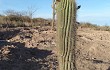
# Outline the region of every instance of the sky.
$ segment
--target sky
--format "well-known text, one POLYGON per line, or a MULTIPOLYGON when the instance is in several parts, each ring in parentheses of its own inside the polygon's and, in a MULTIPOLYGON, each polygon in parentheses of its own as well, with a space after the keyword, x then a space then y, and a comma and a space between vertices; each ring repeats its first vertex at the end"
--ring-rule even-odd
MULTIPOLYGON (((77 4, 77 5, 81 5, 81 8, 78 10, 77 15, 77 21, 82 22, 89 22, 93 24, 102 25, 110 25, 110 0, 76 0, 77 4)), ((28 11, 29 7, 32 7, 34 11, 35 10, 37 11, 35 12, 33 17, 37 17, 48 18, 52 18, 52 10, 51 6, 52 4, 52 0, 0 0, 0 13, 3 13, 4 11, 8 10, 12 9, 10 10, 21 11, 28 11)))

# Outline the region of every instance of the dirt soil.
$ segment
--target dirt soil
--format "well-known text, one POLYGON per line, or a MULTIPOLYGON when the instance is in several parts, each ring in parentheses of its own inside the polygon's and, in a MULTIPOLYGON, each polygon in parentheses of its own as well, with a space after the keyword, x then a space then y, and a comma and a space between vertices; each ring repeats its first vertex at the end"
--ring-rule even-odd
MULTIPOLYGON (((33 28, 29 27, 21 28, 22 27, 16 28, 8 28, 0 29, 0 70, 58 70, 58 64, 57 57, 56 52, 57 54, 56 43, 56 31, 51 31, 50 26, 46 26, 44 27, 37 27, 33 28)), ((109 31, 99 31, 89 28, 78 28, 77 33, 77 39, 76 56, 76 64, 77 70, 110 70, 110 33, 109 31)))

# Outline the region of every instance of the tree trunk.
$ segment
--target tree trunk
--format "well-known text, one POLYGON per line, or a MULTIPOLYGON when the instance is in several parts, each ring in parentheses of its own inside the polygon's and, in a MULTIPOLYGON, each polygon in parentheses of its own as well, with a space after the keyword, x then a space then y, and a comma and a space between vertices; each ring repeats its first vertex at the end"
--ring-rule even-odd
POLYGON ((75 61, 75 55, 76 39, 76 5, 75 0, 56 0, 56 5, 57 21, 57 42, 58 54, 59 66, 59 70, 76 70, 75 61))

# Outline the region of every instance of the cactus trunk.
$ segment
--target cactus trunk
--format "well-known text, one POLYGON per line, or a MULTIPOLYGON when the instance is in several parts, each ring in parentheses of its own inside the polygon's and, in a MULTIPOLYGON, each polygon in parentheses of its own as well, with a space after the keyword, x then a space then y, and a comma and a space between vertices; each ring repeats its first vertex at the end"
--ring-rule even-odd
POLYGON ((76 44, 75 46, 76 38, 76 5, 75 0, 56 0, 56 5, 57 21, 57 42, 58 54, 59 66, 59 70, 76 70, 75 61, 75 48, 76 44))
POLYGON ((52 22, 52 25, 51 30, 55 29, 54 28, 55 18, 55 3, 54 5, 55 1, 56 0, 53 0, 53 6, 52 4, 53 11, 53 15, 52 20, 53 18, 52 22))

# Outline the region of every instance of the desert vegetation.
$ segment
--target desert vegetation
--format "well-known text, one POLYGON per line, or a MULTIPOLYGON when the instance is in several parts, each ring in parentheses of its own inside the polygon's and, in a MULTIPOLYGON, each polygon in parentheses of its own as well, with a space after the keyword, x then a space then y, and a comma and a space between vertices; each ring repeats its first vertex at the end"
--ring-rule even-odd
MULTIPOLYGON (((30 18, 27 19, 23 16, 20 17, 16 16, 12 16, 8 18, 7 17, 9 16, 5 16, 1 15, 0 22, 0 23, 2 26, 0 28, 0 69, 3 70, 32 70, 30 69, 37 70, 57 70, 59 69, 58 65, 58 51, 56 41, 56 34, 57 26, 55 25, 54 27, 55 29, 51 31, 51 19, 35 18, 31 19, 34 21, 32 25, 30 22, 30 18), (25 23, 26 22, 31 25, 30 26, 26 25, 24 25, 25 23), (20 21, 23 17, 27 20, 20 21), (20 23, 21 25, 18 24, 20 23), (35 22, 35 25, 33 25, 34 24, 35 22), (7 18, 7 22, 6 20, 7 18)), ((80 22, 80 24, 76 25, 79 27, 77 27, 76 50, 76 66, 77 70, 102 70, 108 70, 110 69, 110 65, 109 58, 110 60, 109 53, 109 45, 110 27, 108 26, 100 26, 96 25, 86 22, 80 22)))
POLYGON ((83 28, 91 28, 95 30, 106 31, 110 31, 110 26, 104 25, 106 26, 101 26, 94 24, 93 24, 89 22, 80 22, 80 25, 79 23, 78 27, 83 28))
POLYGON ((8 27, 6 28, 19 27, 26 27, 39 26, 51 25, 51 19, 35 18, 29 18, 31 17, 27 14, 25 13, 27 12, 20 12, 12 10, 8 10, 4 12, 6 13, 2 15, 1 13, 0 18, 0 26, 1 28, 5 28, 8 27))
POLYGON ((57 2, 56 4, 57 8, 56 6, 57 20, 57 44, 58 54, 59 66, 59 70, 76 70, 76 62, 75 58, 76 60, 75 56, 76 57, 75 53, 76 45, 76 26, 77 28, 76 23, 76 4, 75 0, 56 0, 57 2))
POLYGON ((76 0, 53 0, 53 7, 52 5, 53 11, 53 20, 51 19, 37 18, 32 18, 33 12, 32 10, 28 12, 23 11, 7 10, 2 14, 0 16, 0 70, 110 70, 110 52, 109 54, 110 48, 109 46, 110 42, 110 26, 101 26, 87 22, 78 22, 78 25, 77 22, 77 5, 75 1, 76 0))
MULTIPOLYGON (((23 70, 44 70, 58 70, 58 59, 57 61, 58 55, 57 57, 58 51, 56 41, 56 31, 51 31, 51 26, 45 26, 39 27, 39 26, 37 27, 24 27, 8 28, 4 28, 0 29, 0 69, 3 70, 16 70, 14 69, 23 70)), ((77 30, 76 46, 76 66, 77 70, 108 70, 110 69, 110 65, 109 58, 110 60, 109 53, 110 49, 109 45, 110 43, 109 41, 110 33, 109 31, 101 30, 97 30, 93 28, 87 27, 80 27, 80 24, 77 30)))

